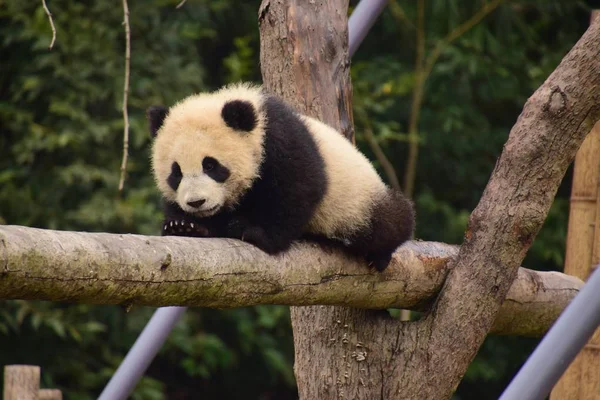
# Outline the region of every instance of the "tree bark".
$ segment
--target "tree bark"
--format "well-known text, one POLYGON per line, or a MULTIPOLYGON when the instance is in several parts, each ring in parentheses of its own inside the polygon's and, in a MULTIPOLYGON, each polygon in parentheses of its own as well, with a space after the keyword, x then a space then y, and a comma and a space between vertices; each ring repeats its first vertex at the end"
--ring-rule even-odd
MULTIPOLYGON (((289 252, 277 257, 269 256, 250 245, 234 240, 184 238, 66 232, 11 226, 0 226, 0 299, 29 299, 80 303, 164 306, 195 306, 221 308, 241 307, 262 304, 306 305, 323 304, 349 305, 362 308, 409 307, 415 309, 426 309, 440 289, 447 275, 449 262, 458 252, 457 247, 434 242, 409 242, 397 251, 389 268, 384 274, 372 273, 362 262, 336 250, 321 251, 315 244, 295 244, 289 252)), ((547 330, 581 287, 582 281, 560 273, 521 269, 495 324, 494 332, 500 334, 540 336, 547 330)))
POLYGON ((433 379, 431 374, 417 385, 432 399, 443 393, 450 394, 455 389, 491 326, 521 262, 543 223, 562 179, 577 150, 600 116, 600 24, 595 21, 546 81, 529 99, 511 132, 482 197, 471 216, 463 245, 433 311, 419 328, 422 333, 429 336, 427 352, 420 352, 427 356, 427 367, 419 369, 421 374, 434 370, 445 379, 433 379))
MULTIPOLYGON (((432 311, 421 321, 399 323, 380 312, 328 306, 291 308, 296 352, 295 370, 300 396, 304 399, 350 398, 355 399, 442 399, 450 397, 494 322, 508 290, 517 274, 517 269, 545 219, 559 184, 578 147, 599 117, 600 103, 600 39, 598 23, 594 23, 548 79, 527 102, 510 135, 480 202, 471 216, 463 245, 432 311)), ((312 2, 264 0, 260 8, 261 62, 265 87, 291 104, 299 111, 318 118, 343 132, 348 132, 351 87, 348 72, 346 0, 312 2), (326 105, 339 107, 337 113, 327 109, 326 105), (321 99, 333 99, 325 104, 321 99)))

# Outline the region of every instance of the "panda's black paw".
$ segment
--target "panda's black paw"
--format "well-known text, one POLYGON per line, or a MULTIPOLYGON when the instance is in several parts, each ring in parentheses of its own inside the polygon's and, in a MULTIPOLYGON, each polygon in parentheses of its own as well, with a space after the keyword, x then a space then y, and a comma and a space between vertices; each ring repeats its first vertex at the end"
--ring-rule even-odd
POLYGON ((250 227, 250 223, 247 219, 242 217, 237 216, 230 219, 227 224, 227 236, 233 238, 243 240, 244 235, 245 231, 250 227))
POLYGON ((366 257, 369 267, 374 267, 377 271, 382 272, 388 267, 392 257, 392 253, 387 253, 383 254, 371 254, 366 257))
POLYGON ((246 229, 243 234, 242 239, 244 241, 252 244, 268 254, 275 255, 287 250, 291 245, 291 241, 274 234, 268 234, 262 227, 254 226, 246 229))
POLYGON ((184 219, 168 219, 164 221, 162 231, 162 236, 178 236, 201 237, 209 237, 210 235, 208 228, 196 222, 192 222, 184 219))

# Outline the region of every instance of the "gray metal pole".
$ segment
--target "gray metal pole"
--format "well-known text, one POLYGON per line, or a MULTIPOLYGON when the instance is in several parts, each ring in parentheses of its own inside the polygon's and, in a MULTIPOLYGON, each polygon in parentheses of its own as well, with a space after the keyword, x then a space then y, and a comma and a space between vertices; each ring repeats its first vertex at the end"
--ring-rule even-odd
POLYGON ((568 306, 549 331, 501 396, 499 400, 532 400, 545 399, 564 372, 579 352, 589 340, 600 323, 600 266, 593 273, 580 292, 568 306))
MULTIPOLYGON (((139 381, 151 362, 162 346, 168 335, 174 326, 180 319, 187 307, 162 307, 156 311, 101 394, 98 400, 123 400, 128 397, 139 381)), ((349 19, 348 27, 349 33, 349 55, 352 56, 387 3, 387 0, 361 0, 349 19)))
POLYGON ((187 307, 165 307, 157 309, 154 314, 105 388, 98 399, 101 400, 119 400, 126 399, 135 387, 156 355, 174 326, 180 319, 187 307))
POLYGON ((350 57, 352 57, 372 26, 387 4, 387 0, 361 0, 351 15, 348 22, 349 50, 350 57))

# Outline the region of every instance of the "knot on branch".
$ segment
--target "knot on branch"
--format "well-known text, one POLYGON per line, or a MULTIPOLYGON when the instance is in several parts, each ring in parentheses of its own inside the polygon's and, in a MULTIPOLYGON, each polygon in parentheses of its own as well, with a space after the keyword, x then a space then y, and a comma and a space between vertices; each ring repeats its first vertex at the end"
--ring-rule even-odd
POLYGON ((163 270, 164 270, 170 266, 172 261, 172 257, 170 253, 167 253, 165 257, 161 260, 161 264, 160 269, 163 270))
POLYGON ((258 18, 259 26, 264 20, 266 15, 268 14, 270 6, 270 1, 268 0, 262 2, 259 8, 259 14, 258 18))
POLYGON ((551 87, 551 91, 546 102, 543 106, 543 111, 554 115, 558 115, 565 111, 567 107, 567 97, 563 90, 558 86, 554 85, 551 87))

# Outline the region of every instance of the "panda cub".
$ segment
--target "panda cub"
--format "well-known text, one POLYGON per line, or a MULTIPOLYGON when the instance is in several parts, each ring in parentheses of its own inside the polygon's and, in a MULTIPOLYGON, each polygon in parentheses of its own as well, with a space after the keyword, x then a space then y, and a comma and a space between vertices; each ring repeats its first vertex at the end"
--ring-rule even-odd
POLYGON ((236 84, 212 93, 190 96, 169 109, 159 106, 150 107, 147 113, 153 138, 152 163, 154 177, 165 202, 165 218, 162 235, 171 235, 237 238, 252 244, 269 254, 276 254, 288 249, 294 240, 302 238, 322 239, 339 244, 354 254, 362 256, 380 272, 387 267, 396 248, 411 237, 414 225, 413 204, 401 193, 388 188, 382 181, 369 161, 346 139, 334 129, 312 118, 298 114, 276 97, 264 93, 261 88, 245 84, 236 84))

